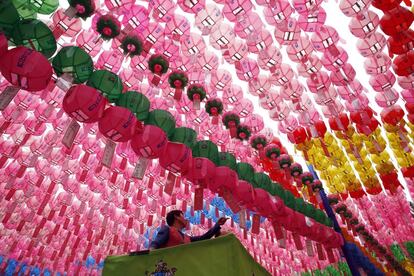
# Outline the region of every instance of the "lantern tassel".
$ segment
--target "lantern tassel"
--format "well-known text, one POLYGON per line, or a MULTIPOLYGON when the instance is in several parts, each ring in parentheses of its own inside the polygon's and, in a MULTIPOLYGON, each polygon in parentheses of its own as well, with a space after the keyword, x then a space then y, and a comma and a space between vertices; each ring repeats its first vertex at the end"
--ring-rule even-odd
POLYGON ((182 89, 180 88, 176 88, 174 94, 174 98, 175 100, 180 101, 182 96, 182 89))

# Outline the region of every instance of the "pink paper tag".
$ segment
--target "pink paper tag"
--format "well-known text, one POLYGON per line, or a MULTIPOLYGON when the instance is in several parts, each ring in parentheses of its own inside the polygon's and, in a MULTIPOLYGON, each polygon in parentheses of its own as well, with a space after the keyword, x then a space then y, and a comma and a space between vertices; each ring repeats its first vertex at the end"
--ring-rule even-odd
POLYGON ((194 210, 202 210, 203 208, 203 188, 197 188, 195 189, 194 198, 194 210))
POLYGON ((245 210, 241 210, 239 213, 239 226, 244 229, 246 229, 246 215, 245 210))
POLYGON ((69 125, 62 140, 62 144, 68 149, 72 148, 73 142, 80 128, 80 124, 75 120, 73 119, 69 125))
POLYGON ((312 257, 314 256, 314 252, 312 242, 310 239, 306 239, 306 249, 308 256, 312 257))
POLYGON ((166 184, 164 188, 164 192, 169 195, 171 196, 173 191, 176 179, 176 177, 173 173, 169 172, 167 178, 166 184))
POLYGON ((142 180, 145 174, 146 169, 148 165, 148 159, 143 157, 140 157, 140 158, 136 164, 132 177, 138 179, 142 180))
POLYGON ((109 139, 108 139, 105 147, 101 162, 103 165, 109 168, 111 168, 114 152, 115 152, 116 144, 115 142, 109 139))
POLYGON ((10 103, 17 94, 20 89, 18 88, 20 87, 12 86, 8 86, 0 95, 0 111, 3 111, 10 103))
POLYGON ((252 230, 251 230, 253 234, 259 234, 260 230, 260 215, 256 214, 253 215, 252 224, 252 230))

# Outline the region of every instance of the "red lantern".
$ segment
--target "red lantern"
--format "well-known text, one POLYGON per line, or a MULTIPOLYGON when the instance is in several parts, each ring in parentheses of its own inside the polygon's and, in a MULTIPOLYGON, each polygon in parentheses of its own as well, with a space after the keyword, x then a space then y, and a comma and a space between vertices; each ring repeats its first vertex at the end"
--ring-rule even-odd
POLYGON ((414 51, 412 50, 407 53, 396 57, 393 62, 393 68, 396 74, 400 76, 407 76, 413 73, 414 71, 414 51))
POLYGON ((188 171, 191 166, 192 162, 192 153, 191 149, 184 144, 171 142, 168 141, 161 154, 159 158, 159 162, 162 167, 171 172, 176 173, 184 173, 188 171))
POLYGON ((409 10, 399 6, 396 8, 386 12, 380 21, 380 27, 384 33, 390 36, 394 36, 397 34, 407 30, 411 27, 410 26, 414 19, 414 14, 409 10))
POLYGON ((371 109, 370 108, 366 108, 360 111, 354 111, 350 113, 350 115, 351 121, 357 124, 365 124, 370 122, 373 115, 373 113, 371 109))
POLYGON ((105 97, 95 89, 86 85, 80 84, 71 87, 66 94, 63 100, 62 106, 65 112, 71 117, 75 119, 80 122, 89 123, 97 122, 103 115, 107 101, 105 97))
POLYGON ((235 192, 238 186, 238 177, 237 173, 233 170, 226 166, 220 166, 215 168, 215 177, 213 182, 211 182, 208 188, 214 193, 217 193, 222 194, 224 190, 230 191, 231 193, 235 192))
POLYGON ((7 52, 8 48, 8 41, 6 36, 2 33, 0 33, 0 56, 2 56, 7 52))
POLYGON ((373 2, 372 0, 372 5, 378 9, 379 9, 385 12, 386 11, 393 9, 399 6, 402 1, 403 0, 374 0, 373 2))
POLYGON ((143 157, 151 159, 158 158, 167 144, 167 137, 165 132, 160 128, 156 126, 152 125, 145 125, 142 132, 134 136, 131 141, 131 146, 135 153, 143 157))
POLYGON ((104 111, 103 117, 99 120, 99 124, 98 126, 101 133, 106 137, 116 142, 123 142, 127 141, 131 139, 135 133, 137 125, 141 123, 136 119, 134 114, 128 109, 123 107, 116 106, 112 106, 104 111))
POLYGON ((187 179, 196 185, 198 185, 204 188, 209 186, 214 182, 215 176, 215 171, 216 167, 214 163, 207 158, 201 157, 195 157, 192 161, 192 166, 184 175, 187 179))
POLYGON ((349 119, 347 114, 343 113, 342 113, 337 117, 333 117, 329 118, 329 124, 332 130, 339 131, 343 131, 347 129, 350 123, 349 119))
POLYGON ((399 106, 397 105, 395 105, 391 107, 383 110, 381 113, 381 117, 383 122, 390 124, 395 126, 398 125, 403 118, 404 117, 404 113, 403 109, 399 106))
POLYGON ((239 202, 247 208, 252 208, 255 201, 255 197, 254 190, 251 184, 246 181, 242 180, 239 180, 238 187, 236 191, 234 196, 236 197, 239 202))
POLYGON ((0 65, 0 70, 3 76, 12 84, 28 91, 39 91, 45 89, 51 80, 52 74, 52 68, 50 63, 45 56, 38 52, 28 48, 19 46, 8 51, 3 55, 1 56, 0 65))
POLYGON ((357 124, 357 128, 358 132, 362 133, 368 136, 378 128, 379 123, 375 118, 371 118, 371 120, 369 124, 365 124, 361 125, 357 124))
POLYGON ((255 205, 258 212, 262 215, 266 217, 278 217, 285 214, 285 206, 280 198, 274 197, 271 196, 268 192, 263 189, 259 188, 255 188, 254 190, 255 198, 255 205))
POLYGON ((305 128, 301 127, 287 134, 289 141, 295 144, 299 144, 303 143, 307 140, 309 139, 308 135, 305 128))
POLYGON ((392 58, 393 54, 396 54, 398 55, 405 54, 412 49, 413 49, 414 39, 414 32, 410 29, 405 31, 388 38, 387 42, 388 42, 389 54, 392 58))

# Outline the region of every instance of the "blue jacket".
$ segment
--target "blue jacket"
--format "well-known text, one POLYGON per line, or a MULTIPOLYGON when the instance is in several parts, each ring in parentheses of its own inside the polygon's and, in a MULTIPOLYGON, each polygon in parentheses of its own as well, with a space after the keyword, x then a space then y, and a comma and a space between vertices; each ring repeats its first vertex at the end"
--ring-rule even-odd
MULTIPOLYGON (((169 236, 169 226, 165 225, 158 231, 156 238, 152 241, 150 247, 155 249, 159 248, 168 242, 169 236)), ((215 225, 204 234, 200 236, 196 236, 190 237, 191 242, 199 241, 209 239, 211 238, 219 232, 221 228, 219 224, 217 222, 215 225)), ((184 237, 185 233, 180 232, 184 237)))

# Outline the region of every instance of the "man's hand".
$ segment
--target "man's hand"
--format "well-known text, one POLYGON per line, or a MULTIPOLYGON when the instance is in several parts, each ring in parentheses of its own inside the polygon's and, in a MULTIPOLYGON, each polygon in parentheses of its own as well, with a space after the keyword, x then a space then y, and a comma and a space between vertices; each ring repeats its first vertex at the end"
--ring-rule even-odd
POLYGON ((219 222, 217 222, 220 226, 225 224, 228 218, 224 217, 222 217, 217 221, 219 222))

